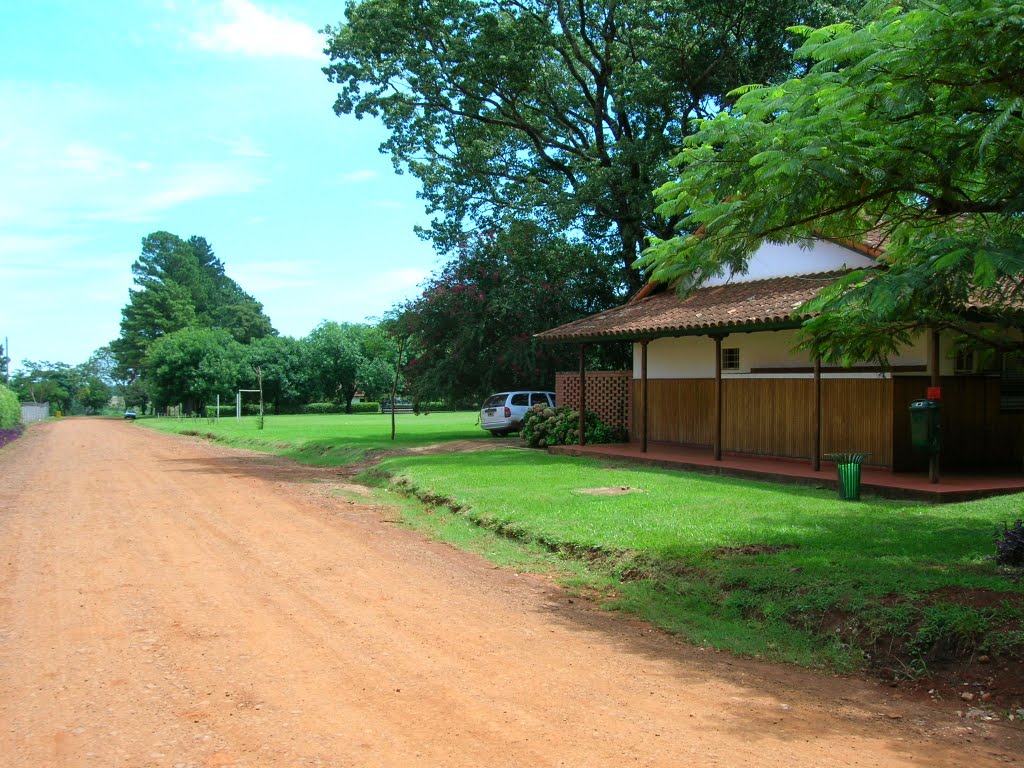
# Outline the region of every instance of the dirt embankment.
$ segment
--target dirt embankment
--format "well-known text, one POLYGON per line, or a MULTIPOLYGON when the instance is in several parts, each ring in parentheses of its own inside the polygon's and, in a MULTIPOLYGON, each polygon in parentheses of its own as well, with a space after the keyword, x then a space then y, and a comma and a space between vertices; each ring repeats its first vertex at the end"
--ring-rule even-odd
POLYGON ((886 687, 750 662, 681 644, 637 622, 598 612, 541 578, 507 572, 389 523, 389 510, 328 491, 345 480, 336 471, 297 467, 276 459, 157 434, 117 421, 69 420, 35 426, 0 454, 0 766, 556 766, 978 766, 1011 764, 1024 754, 1024 734, 1010 725, 965 721, 949 710, 901 700, 886 687))

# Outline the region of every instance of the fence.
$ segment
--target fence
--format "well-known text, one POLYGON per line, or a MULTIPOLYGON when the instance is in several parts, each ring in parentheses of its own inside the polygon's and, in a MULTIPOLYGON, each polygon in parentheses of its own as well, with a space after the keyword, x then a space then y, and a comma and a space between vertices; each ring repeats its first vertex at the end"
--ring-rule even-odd
POLYGON ((50 413, 48 403, 21 403, 21 421, 26 424, 35 421, 49 417, 50 413))

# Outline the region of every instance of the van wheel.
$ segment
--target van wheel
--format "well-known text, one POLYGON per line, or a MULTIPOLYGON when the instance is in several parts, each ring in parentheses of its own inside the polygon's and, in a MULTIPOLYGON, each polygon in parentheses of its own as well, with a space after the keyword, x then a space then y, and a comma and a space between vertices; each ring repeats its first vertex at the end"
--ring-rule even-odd
POLYGON ((508 432, 507 430, 489 430, 493 437, 502 437, 507 436, 508 432))

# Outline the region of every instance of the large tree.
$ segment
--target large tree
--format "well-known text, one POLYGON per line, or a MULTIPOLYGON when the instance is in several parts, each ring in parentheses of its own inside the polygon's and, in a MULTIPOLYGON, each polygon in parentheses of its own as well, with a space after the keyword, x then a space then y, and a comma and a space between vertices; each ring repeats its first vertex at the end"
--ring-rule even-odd
POLYGON ((947 0, 900 7, 873 3, 861 21, 799 31, 807 37, 795 57, 813 62, 807 74, 779 85, 745 88, 733 108, 704 123, 677 159, 679 178, 660 188, 663 215, 680 219, 681 235, 655 243, 641 263, 654 279, 674 283, 684 292, 714 273, 745 270, 750 255, 765 241, 791 241, 819 236, 884 245, 879 270, 855 272, 822 294, 812 307, 821 313, 808 327, 808 347, 834 360, 885 359, 923 328, 956 331, 964 343, 1017 348, 1024 264, 1024 24, 1020 4, 1006 0, 947 0), (995 317, 998 326, 980 327, 975 320, 995 317))
POLYGON ((637 275, 630 268, 650 234, 668 237, 678 219, 657 214, 649 191, 669 177, 667 161, 700 119, 720 110, 726 93, 740 84, 777 78, 790 67, 788 24, 834 20, 835 8, 824 0, 781 0, 772 4, 748 0, 369 0, 347 5, 345 23, 326 28, 331 65, 323 70, 340 87, 335 112, 380 118, 392 134, 382 146, 399 169, 407 169, 421 181, 430 212, 439 214, 431 234, 443 252, 458 248, 466 225, 500 226, 512 218, 531 218, 556 231, 575 235, 619 265, 623 282, 637 285, 637 275))
MULTIPOLYGON (((574 350, 537 343, 532 334, 619 304, 624 298, 618 291, 617 270, 584 246, 572 244, 530 222, 520 222, 508 230, 472 238, 448 264, 425 285, 422 295, 403 307, 396 326, 410 337, 412 358, 404 369, 412 392, 420 400, 437 399, 460 403, 477 402, 494 391, 511 388, 549 388, 554 386, 554 372, 575 366, 574 350)), ((613 356, 617 350, 606 346, 600 352, 613 356)), ((620 355, 614 362, 623 365, 626 359, 620 355)))
POLYGON ((122 311, 121 334, 111 345, 122 367, 131 374, 138 372, 149 346, 160 337, 188 327, 218 328, 227 331, 237 342, 246 343, 275 333, 270 321, 263 312, 262 305, 226 275, 223 264, 214 254, 205 238, 195 236, 186 241, 175 235, 162 231, 149 234, 143 239, 140 257, 132 265, 135 287, 122 311))
POLYGON ((247 346, 245 356, 246 364, 254 371, 258 368, 261 372, 264 397, 265 402, 271 405, 275 413, 283 413, 294 409, 302 403, 310 401, 309 378, 304 368, 307 358, 304 353, 304 343, 289 336, 268 336, 256 340, 247 346))
MULTIPOLYGON (((391 331, 390 323, 382 322, 375 326, 369 326, 361 341, 363 361, 357 372, 358 385, 369 401, 378 401, 390 397, 392 388, 396 384, 395 379, 396 361, 399 356, 399 342, 391 331)), ((404 381, 398 381, 398 387, 404 386, 404 381)))
POLYGON ((182 404, 186 413, 202 412, 205 407, 214 403, 218 395, 223 399, 232 397, 241 384, 251 385, 256 377, 244 364, 245 348, 224 329, 186 328, 158 338, 148 348, 144 362, 147 372, 146 380, 153 400, 158 408, 182 404))
POLYGON ((357 324, 322 321, 303 341, 305 368, 311 393, 323 401, 340 402, 350 410, 352 400, 358 388, 358 373, 365 360, 362 347, 363 339, 367 331, 367 326, 357 324))

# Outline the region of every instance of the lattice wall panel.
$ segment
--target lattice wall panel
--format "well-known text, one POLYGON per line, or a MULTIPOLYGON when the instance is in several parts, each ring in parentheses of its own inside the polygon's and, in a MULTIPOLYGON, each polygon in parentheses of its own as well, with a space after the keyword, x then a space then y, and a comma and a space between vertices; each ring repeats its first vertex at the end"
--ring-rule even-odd
MULTIPOLYGON (((630 430, 632 410, 632 374, 628 371, 587 371, 586 376, 586 400, 587 410, 595 412, 606 424, 630 430)), ((578 410, 580 399, 580 378, 578 372, 562 372, 556 374, 556 392, 558 405, 568 405, 578 410)))

